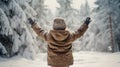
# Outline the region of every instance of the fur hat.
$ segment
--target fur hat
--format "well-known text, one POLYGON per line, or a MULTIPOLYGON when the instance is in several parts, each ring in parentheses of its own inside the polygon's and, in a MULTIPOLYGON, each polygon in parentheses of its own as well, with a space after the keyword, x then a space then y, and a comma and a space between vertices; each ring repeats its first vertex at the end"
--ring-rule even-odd
POLYGON ((54 20, 53 29, 56 30, 65 30, 66 29, 66 25, 64 19, 62 18, 57 18, 55 19, 54 20))

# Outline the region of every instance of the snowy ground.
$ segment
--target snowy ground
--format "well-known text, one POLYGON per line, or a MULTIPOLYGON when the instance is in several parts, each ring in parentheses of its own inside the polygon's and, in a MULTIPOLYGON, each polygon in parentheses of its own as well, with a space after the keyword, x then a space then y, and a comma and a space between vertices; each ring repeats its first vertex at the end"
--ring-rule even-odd
MULTIPOLYGON (((78 52, 74 53, 74 61, 75 59, 74 65, 70 66, 71 67, 120 67, 120 53, 105 53, 91 52, 81 52, 77 53, 78 52)), ((27 59, 19 56, 14 57, 10 59, 6 59, 0 58, 0 67, 50 67, 48 66, 47 65, 46 56, 47 58, 46 54, 38 54, 34 60, 27 59)))

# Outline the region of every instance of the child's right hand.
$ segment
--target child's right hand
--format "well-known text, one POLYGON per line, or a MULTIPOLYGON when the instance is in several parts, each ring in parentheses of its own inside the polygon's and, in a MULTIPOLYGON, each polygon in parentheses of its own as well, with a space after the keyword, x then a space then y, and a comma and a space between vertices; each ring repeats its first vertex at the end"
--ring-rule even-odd
POLYGON ((91 22, 91 18, 89 17, 87 17, 85 21, 85 22, 87 25, 91 22))

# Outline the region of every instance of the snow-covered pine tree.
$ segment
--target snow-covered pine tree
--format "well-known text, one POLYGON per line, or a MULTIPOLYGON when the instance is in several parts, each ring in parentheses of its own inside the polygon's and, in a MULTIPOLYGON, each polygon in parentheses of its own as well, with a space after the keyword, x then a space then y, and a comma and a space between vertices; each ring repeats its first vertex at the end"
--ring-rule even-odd
POLYGON ((84 19, 89 16, 90 16, 90 7, 87 0, 86 1, 84 5, 83 3, 80 7, 80 9, 79 13, 81 21, 83 21, 83 19, 84 19))
MULTIPOLYGON (((85 17, 91 17, 91 10, 89 5, 88 0, 86 0, 85 3, 80 5, 79 16, 81 20, 81 22, 85 22, 83 21, 87 18, 85 17)), ((89 41, 93 40, 91 39, 93 36, 90 32, 89 34, 89 28, 88 31, 85 33, 83 38, 80 38, 78 42, 76 42, 79 46, 77 47, 79 47, 78 51, 83 50, 89 50, 87 46, 89 41), (88 38, 89 36, 90 38, 88 38)), ((92 21, 92 23, 93 23, 93 22, 92 21)), ((90 47, 91 47, 91 46, 90 45, 90 47)))
POLYGON ((49 27, 50 23, 48 20, 50 20, 52 17, 53 19, 51 11, 48 9, 47 10, 47 6, 44 4, 45 0, 33 0, 32 5, 32 6, 35 10, 37 13, 37 21, 38 23, 43 29, 48 31, 49 29, 50 31, 50 25, 49 27))
MULTIPOLYGON (((0 48, 0 52, 1 52, 0 54, 3 54, 8 55, 6 56, 10 57, 16 54, 20 54, 19 53, 24 56, 30 58, 34 58, 34 56, 38 51, 39 53, 39 49, 38 46, 39 46, 42 44, 37 40, 35 35, 36 35, 32 30, 27 22, 27 18, 31 17, 34 18, 36 17, 37 13, 38 12, 34 10, 33 6, 31 6, 33 2, 32 0, 0 0, 0 46, 1 44, 0 48)), ((42 48, 41 49, 42 51, 42 48)))
MULTIPOLYGON (((28 57, 33 58, 36 53, 39 52, 38 47, 39 45, 40 47, 40 43, 37 42, 36 37, 33 31, 32 31, 30 26, 27 25, 29 24, 25 21, 24 23, 23 21, 23 25, 21 21, 20 25, 22 25, 23 29, 21 32, 23 32, 23 35, 20 36, 22 43, 23 44, 19 50, 21 51, 19 51, 20 53, 21 54, 26 57, 28 57)), ((27 18, 31 18, 29 17, 34 18, 37 14, 33 8, 32 9, 31 2, 33 1, 29 0, 15 0, 15 1, 20 7, 25 14, 26 18, 25 20, 27 20, 27 18)))
POLYGON ((79 15, 80 19, 80 21, 83 21, 82 18, 83 20, 84 8, 83 4, 81 4, 80 7, 79 15))
POLYGON ((71 4, 72 4, 72 0, 57 0, 58 4, 60 4, 60 8, 56 9, 59 11, 57 11, 57 15, 55 16, 64 18, 69 29, 74 30, 76 30, 79 26, 81 24, 78 16, 80 16, 78 14, 78 10, 74 9, 71 4))
POLYGON ((88 34, 89 34, 91 35, 86 38, 87 39, 84 43, 83 45, 85 45, 84 48, 86 50, 101 51, 111 51, 112 49, 111 47, 112 43, 111 45, 111 40, 110 25, 110 14, 111 16, 112 24, 113 38, 114 42, 114 46, 115 50, 113 51, 117 51, 118 49, 117 47, 119 46, 115 43, 119 43, 114 39, 117 38, 118 38, 119 41, 119 37, 117 36, 118 37, 114 36, 119 33, 119 27, 116 25, 119 25, 119 23, 117 19, 120 14, 119 13, 118 4, 115 4, 119 2, 118 1, 110 0, 97 0, 95 4, 99 6, 94 10, 93 16, 92 14, 92 19, 93 19, 90 27, 89 28, 88 34), (88 44, 86 45, 84 44, 88 44))
MULTIPOLYGON (((31 4, 34 9, 37 13, 36 19, 37 17, 36 21, 39 26, 44 30, 47 32, 52 28, 52 23, 49 22, 52 20, 53 20, 53 16, 51 10, 46 8, 48 7, 44 4, 45 0, 33 0, 31 4)), ((43 41, 43 40, 38 37, 35 39, 37 39, 40 44, 41 42, 40 49, 42 52, 46 52, 47 48, 47 44, 46 46, 47 43, 43 41)))
MULTIPOLYGON (((118 42, 119 50, 120 52, 120 37, 118 38, 116 38, 117 44, 118 42)), ((118 0, 118 4, 117 4, 119 11, 120 9, 120 0, 118 0)), ((119 17, 120 17, 120 13, 118 17, 117 16, 118 23, 120 22, 119 17)), ((118 24, 118 27, 119 27, 118 30, 120 33, 120 26, 119 28, 120 24, 118 24)), ((116 37, 120 36, 119 32, 117 35, 116 33, 117 36, 116 37)))
POLYGON ((114 7, 110 10, 113 10, 111 16, 111 17, 113 24, 113 30, 115 42, 116 47, 115 45, 116 48, 115 49, 116 52, 116 49, 119 49, 120 52, 120 36, 119 38, 120 34, 119 35, 120 31, 120 18, 119 20, 120 14, 120 0, 117 0, 113 1, 115 0, 110 0, 109 3, 111 8, 111 6, 114 7))
POLYGON ((3 55, 4 54, 8 56, 10 54, 11 56, 12 46, 12 42, 11 37, 13 33, 11 26, 10 28, 10 23, 6 15, 2 9, 0 7, 0 46, 1 44, 0 48, 1 52, 0 55, 3 55), (2 52, 5 51, 7 52, 2 52), (4 49, 4 50, 3 51, 3 49, 4 49))

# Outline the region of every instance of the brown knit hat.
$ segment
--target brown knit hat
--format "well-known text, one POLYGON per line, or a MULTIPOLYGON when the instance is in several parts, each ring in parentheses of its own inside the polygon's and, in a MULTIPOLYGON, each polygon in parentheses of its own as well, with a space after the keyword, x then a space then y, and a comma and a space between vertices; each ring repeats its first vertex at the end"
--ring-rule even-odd
POLYGON ((56 30, 65 30, 66 29, 66 25, 64 19, 62 18, 57 18, 55 19, 54 20, 53 29, 56 30))

